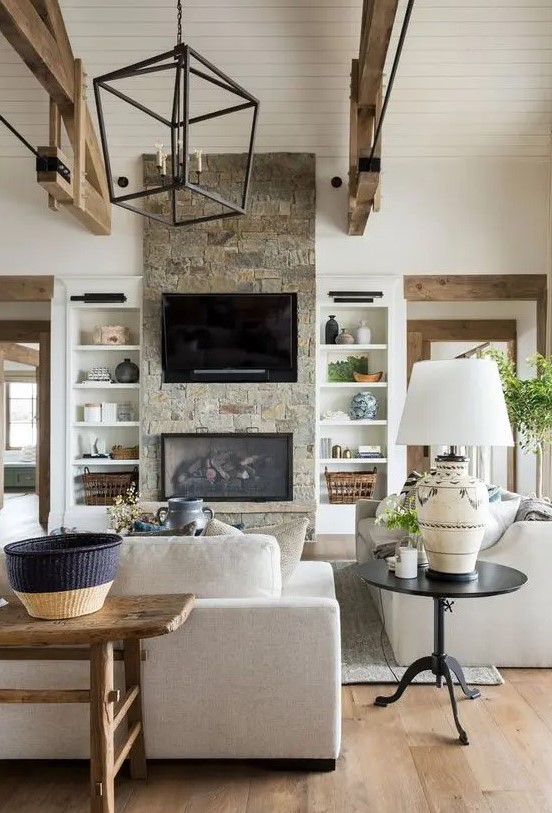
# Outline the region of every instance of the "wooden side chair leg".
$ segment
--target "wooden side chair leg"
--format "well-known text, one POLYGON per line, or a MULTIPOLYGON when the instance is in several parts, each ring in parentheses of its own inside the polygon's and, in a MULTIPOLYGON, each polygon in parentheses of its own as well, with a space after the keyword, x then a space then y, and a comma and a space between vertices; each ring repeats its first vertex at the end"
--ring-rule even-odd
POLYGON ((113 644, 109 642, 91 644, 90 651, 90 770, 91 792, 91 813, 115 813, 114 790, 114 746, 113 703, 111 697, 113 689, 113 644))
POLYGON ((139 688, 138 694, 129 708, 127 714, 128 731, 131 731, 137 723, 141 727, 129 753, 130 763, 130 774, 132 779, 147 779, 147 768, 144 735, 142 697, 141 670, 141 641, 137 639, 126 639, 124 643, 124 655, 125 685, 127 692, 135 686, 139 688))

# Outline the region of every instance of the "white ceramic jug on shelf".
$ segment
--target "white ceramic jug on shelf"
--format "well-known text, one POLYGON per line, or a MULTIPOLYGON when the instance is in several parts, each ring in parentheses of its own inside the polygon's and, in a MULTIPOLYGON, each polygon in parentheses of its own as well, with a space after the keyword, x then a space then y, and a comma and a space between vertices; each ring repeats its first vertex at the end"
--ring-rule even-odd
POLYGON ((355 332, 355 339, 357 344, 367 345, 371 343, 371 329, 367 325, 365 320, 361 320, 355 332))

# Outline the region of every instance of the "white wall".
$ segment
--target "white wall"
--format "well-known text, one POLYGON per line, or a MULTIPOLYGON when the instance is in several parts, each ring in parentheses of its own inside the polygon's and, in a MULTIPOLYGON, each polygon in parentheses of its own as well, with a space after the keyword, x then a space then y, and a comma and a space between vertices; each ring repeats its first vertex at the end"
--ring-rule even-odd
MULTIPOLYGON (((142 219, 118 207, 112 207, 113 224, 112 235, 108 237, 91 235, 68 211, 53 212, 47 207, 47 194, 36 182, 33 158, 0 158, 0 275, 32 275, 41 274, 62 277, 80 275, 91 276, 142 274, 142 219)), ((137 171, 135 165, 128 167, 128 172, 137 171)))
MULTIPOLYGON (((543 159, 390 159, 383 164, 381 213, 371 213, 364 237, 349 237, 346 233, 347 207, 347 166, 343 159, 317 158, 317 216, 316 233, 317 271, 321 274, 367 274, 546 273, 550 161, 543 159), (343 177, 343 187, 335 190, 329 182, 334 174, 343 177)), ((113 233, 109 238, 90 235, 68 212, 52 212, 47 208, 45 192, 36 184, 32 158, 0 158, 0 274, 53 274, 60 277, 80 275, 142 274, 142 218, 113 206, 113 233)), ((130 175, 140 171, 135 161, 124 170, 130 175)))
POLYGON ((370 215, 364 237, 349 237, 346 233, 347 207, 347 167, 344 161, 319 158, 317 165, 317 221, 316 244, 318 274, 470 274, 547 273, 550 162, 546 159, 386 159, 384 154, 381 211, 370 215), (330 183, 333 175, 342 176, 343 185, 337 190, 330 183))

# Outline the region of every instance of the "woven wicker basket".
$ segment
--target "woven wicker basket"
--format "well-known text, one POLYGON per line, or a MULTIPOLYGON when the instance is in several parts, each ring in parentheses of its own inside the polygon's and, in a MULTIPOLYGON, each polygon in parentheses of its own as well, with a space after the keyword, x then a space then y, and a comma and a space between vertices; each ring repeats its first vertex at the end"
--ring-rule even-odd
POLYGON ((373 494, 377 478, 377 470, 374 466, 373 472, 329 472, 326 466, 325 475, 329 501, 332 504, 353 504, 362 498, 371 498, 373 494))
POLYGON ((109 473, 91 472, 86 466, 82 478, 85 505, 93 505, 108 506, 113 505, 116 497, 122 494, 133 484, 138 484, 138 470, 136 467, 132 472, 114 473, 109 473))
POLYGON ((119 561, 121 537, 113 534, 77 533, 73 534, 49 536, 12 543, 4 547, 7 573, 10 585, 31 616, 46 619, 65 619, 89 614, 101 609, 117 572, 119 561))
POLYGON ((139 458, 139 446, 125 447, 121 445, 114 445, 111 450, 111 458, 115 460, 131 460, 139 458))

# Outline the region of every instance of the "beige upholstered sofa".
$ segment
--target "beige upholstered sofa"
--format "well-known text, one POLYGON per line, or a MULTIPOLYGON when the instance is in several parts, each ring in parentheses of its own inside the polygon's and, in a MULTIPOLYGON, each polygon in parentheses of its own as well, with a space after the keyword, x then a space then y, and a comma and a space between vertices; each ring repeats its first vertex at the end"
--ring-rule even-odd
MULTIPOLYGON (((340 624, 331 566, 323 562, 301 562, 290 580, 282 589, 279 548, 273 537, 250 535, 203 538, 135 538, 124 540, 120 570, 112 592, 122 594, 194 592, 198 598, 190 619, 178 632, 144 643, 149 655, 143 670, 146 746, 151 758, 193 758, 289 760, 315 760, 310 767, 331 768, 340 751, 341 693, 340 624)), ((60 706, 0 705, 0 758, 80 758, 88 756, 87 706, 75 705, 60 706)), ((5 687, 79 688, 88 686, 87 664, 68 662, 25 663, 0 662, 0 684, 5 687)), ((4 566, 0 561, 0 596, 8 592, 4 566)))
MULTIPOLYGON (((457 600, 447 621, 447 650, 466 665, 488 665, 520 667, 552 667, 552 629, 550 625, 550 599, 552 592, 552 523, 526 521, 513 523, 495 545, 481 552, 480 559, 517 568, 528 575, 528 583, 516 593, 494 597, 457 600)), ((383 603, 386 629, 397 661, 404 666, 432 650, 433 608, 429 599, 382 591, 381 599, 383 603)), ((356 554, 359 564, 372 558, 376 543, 383 540, 374 529, 374 517, 378 502, 361 499, 356 506, 356 554)), ((380 597, 374 588, 373 595, 378 612, 381 606, 380 597)))

